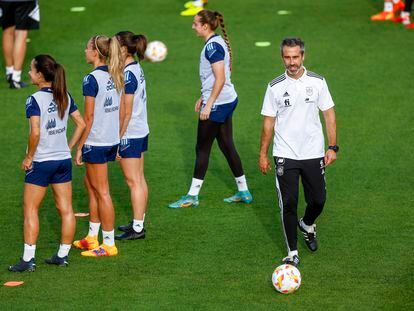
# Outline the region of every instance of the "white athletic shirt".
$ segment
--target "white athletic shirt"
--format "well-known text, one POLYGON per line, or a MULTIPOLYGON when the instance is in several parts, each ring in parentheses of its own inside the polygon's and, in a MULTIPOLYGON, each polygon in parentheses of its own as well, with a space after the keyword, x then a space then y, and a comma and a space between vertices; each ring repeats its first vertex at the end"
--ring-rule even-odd
POLYGON ((125 94, 133 94, 134 96, 133 100, 132 115, 127 128, 123 137, 123 139, 130 138, 141 138, 147 136, 149 133, 149 127, 147 121, 147 104, 146 85, 144 73, 141 66, 138 62, 132 62, 126 66, 124 70, 125 80, 125 94))
POLYGON ((119 143, 119 113, 120 95, 116 90, 114 82, 108 72, 108 66, 99 66, 84 78, 83 83, 83 95, 88 96, 95 97, 94 114, 94 118, 91 130, 85 144, 95 146, 112 146, 119 143))
POLYGON ((312 72, 305 70, 302 77, 296 80, 289 77, 286 72, 269 83, 266 92, 263 103, 261 114, 265 116, 276 117, 274 132, 273 156, 281 157, 298 160, 312 159, 323 157, 325 153, 324 137, 322 127, 319 116, 319 111, 324 111, 334 106, 327 84, 324 78, 312 72))
POLYGON ((45 161, 71 159, 71 155, 66 136, 68 116, 78 109, 71 96, 68 93, 69 104, 65 111, 63 119, 60 118, 58 113, 57 104, 54 102, 51 88, 43 88, 27 98, 26 105, 26 117, 36 116, 40 116, 40 139, 32 161, 41 162, 45 161))
POLYGON ((231 103, 237 98, 237 94, 233 85, 230 80, 231 76, 230 65, 230 55, 226 44, 222 37, 216 34, 207 40, 201 52, 199 73, 202 86, 201 85, 202 100, 204 104, 206 103, 211 94, 215 80, 212 68, 212 64, 218 61, 224 61, 225 71, 225 83, 214 105, 219 105, 231 103))

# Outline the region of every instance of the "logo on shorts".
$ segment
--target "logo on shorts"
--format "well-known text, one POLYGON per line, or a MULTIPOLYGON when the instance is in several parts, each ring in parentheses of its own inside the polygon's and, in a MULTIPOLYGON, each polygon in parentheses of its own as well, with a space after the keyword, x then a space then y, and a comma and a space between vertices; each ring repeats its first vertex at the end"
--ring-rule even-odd
POLYGON ((306 87, 306 95, 308 96, 312 96, 313 94, 313 88, 311 87, 306 87))
POLYGON ((284 172, 284 166, 277 166, 277 167, 276 171, 278 176, 283 176, 284 172))
POLYGON ((52 102, 49 104, 49 106, 47 110, 48 113, 50 114, 57 111, 57 107, 56 103, 52 102))
POLYGON ((48 130, 56 127, 56 119, 54 118, 49 120, 48 119, 46 126, 46 130, 48 130))

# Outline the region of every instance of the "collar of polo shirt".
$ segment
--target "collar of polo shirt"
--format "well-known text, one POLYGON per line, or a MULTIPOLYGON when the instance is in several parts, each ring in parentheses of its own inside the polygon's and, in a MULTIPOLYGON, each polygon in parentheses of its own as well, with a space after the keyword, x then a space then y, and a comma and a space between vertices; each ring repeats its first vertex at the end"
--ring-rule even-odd
POLYGON ((297 79, 292 78, 287 74, 287 70, 285 70, 285 75, 288 80, 294 82, 299 81, 303 82, 305 78, 307 73, 307 70, 304 65, 303 67, 304 71, 301 77, 297 79))

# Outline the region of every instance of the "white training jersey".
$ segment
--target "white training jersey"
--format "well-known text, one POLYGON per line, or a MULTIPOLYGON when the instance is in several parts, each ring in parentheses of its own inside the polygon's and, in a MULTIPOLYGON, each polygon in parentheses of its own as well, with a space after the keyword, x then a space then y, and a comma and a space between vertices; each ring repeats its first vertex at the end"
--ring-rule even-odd
POLYGON ((120 95, 117 91, 114 83, 108 71, 108 66, 99 66, 84 78, 83 83, 83 95, 88 96, 95 97, 94 110, 94 118, 91 130, 85 143, 86 145, 99 146, 112 146, 119 143, 119 115, 120 95))
POLYGON ((276 117, 274 133, 273 156, 281 157, 298 160, 312 159, 323 157, 325 153, 325 148, 323 131, 319 116, 319 111, 324 111, 335 106, 326 82, 324 78, 312 72, 305 70, 303 74, 299 79, 292 79, 285 73, 276 78, 268 84, 263 103, 261 114, 265 116, 276 117))
POLYGON ((212 68, 212 64, 218 61, 224 61, 225 71, 225 83, 214 105, 219 105, 231 103, 237 98, 237 94, 235 90, 234 86, 231 82, 230 57, 227 45, 222 37, 216 34, 207 40, 201 52, 200 59, 200 67, 199 71, 201 83, 202 102, 205 104, 210 96, 212 91, 215 80, 212 68))
POLYGON ((130 94, 134 95, 133 101, 132 114, 127 128, 123 137, 123 139, 132 138, 141 138, 147 136, 149 133, 149 127, 147 121, 147 104, 146 85, 144 73, 139 63, 136 61, 127 65, 124 70, 125 80, 125 94, 130 94))
POLYGON ((53 99, 52 89, 48 88, 42 88, 42 89, 30 96, 28 98, 26 102, 26 117, 39 116, 40 118, 40 139, 33 158, 33 161, 40 162, 46 161, 70 159, 71 155, 66 136, 68 116, 72 113, 77 110, 77 108, 71 96, 68 94, 69 103, 64 115, 63 119, 61 119, 58 112, 57 105, 53 99))

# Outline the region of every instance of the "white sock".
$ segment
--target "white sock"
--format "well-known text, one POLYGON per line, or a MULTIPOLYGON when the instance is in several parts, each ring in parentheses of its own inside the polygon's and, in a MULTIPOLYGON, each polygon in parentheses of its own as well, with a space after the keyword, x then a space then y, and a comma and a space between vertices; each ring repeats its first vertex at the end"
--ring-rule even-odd
POLYGON ((313 225, 306 225, 303 220, 302 218, 301 220, 301 224, 304 229, 309 233, 313 233, 314 231, 314 229, 313 225))
POLYGON ((24 244, 24 249, 23 260, 27 262, 31 260, 31 259, 35 257, 35 255, 36 245, 34 245, 24 244))
POLYGON ((107 245, 108 246, 114 246, 114 230, 110 231, 106 231, 102 230, 103 244, 107 245))
POLYGON ((192 181, 190 189, 188 193, 188 195, 195 196, 197 196, 199 193, 201 189, 202 183, 203 185, 203 180, 198 179, 194 178, 192 178, 192 181))
POLYGON ((203 1, 199 0, 195 0, 197 1, 193 1, 193 5, 197 7, 202 7, 203 5, 203 1))
POLYGON ((22 71, 13 70, 12 76, 12 80, 18 82, 22 81, 21 80, 21 75, 22 71))
POLYGON ((60 246, 57 254, 58 256, 58 257, 62 258, 68 256, 71 246, 70 244, 60 244, 60 246))
POLYGON ((235 179, 237 185, 238 191, 247 191, 248 189, 245 175, 241 175, 243 176, 237 177, 235 179))
POLYGON ((294 251, 289 251, 288 254, 289 257, 293 257, 294 255, 298 256, 298 251, 296 250, 294 251))
POLYGON ((410 12, 401 11, 401 15, 400 15, 403 20, 402 19, 402 24, 405 25, 409 25, 410 23, 410 12))
POLYGON ((384 12, 392 12, 393 10, 393 3, 391 2, 384 2, 384 12))
POLYGON ((4 68, 6 68, 6 72, 7 76, 8 74, 12 74, 13 72, 14 67, 12 66, 7 66, 4 68))
POLYGON ((142 232, 142 231, 144 228, 144 220, 139 220, 133 219, 133 227, 134 231, 138 233, 142 232))
POLYGON ((100 226, 101 224, 99 223, 89 222, 89 229, 88 236, 92 236, 97 237, 99 232, 100 226))

